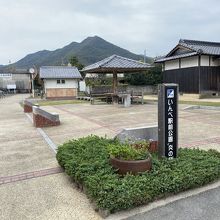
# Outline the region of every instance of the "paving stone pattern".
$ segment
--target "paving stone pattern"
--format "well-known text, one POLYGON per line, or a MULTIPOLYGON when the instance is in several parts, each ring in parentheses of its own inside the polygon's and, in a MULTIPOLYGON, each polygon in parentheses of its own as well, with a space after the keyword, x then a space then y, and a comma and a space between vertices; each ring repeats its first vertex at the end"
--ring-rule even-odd
POLYGON ((35 171, 31 172, 24 173, 10 176, 0 177, 0 185, 3 184, 12 183, 14 182, 26 180, 39 177, 55 174, 64 172, 64 170, 60 167, 55 167, 57 168, 52 168, 48 169, 35 171))
MULTIPOLYGON (((57 163, 54 152, 56 147, 69 139, 82 137, 92 134, 103 136, 113 137, 120 131, 125 128, 149 126, 157 124, 157 104, 137 105, 133 105, 129 108, 125 108, 121 106, 80 104, 53 106, 47 106, 43 107, 46 111, 59 113, 61 125, 56 127, 35 128, 31 122, 31 118, 32 114, 24 114, 19 102, 29 95, 16 95, 0 100, 0 148, 1 152, 0 157, 0 193, 1 197, 0 204, 0 219, 6 220, 7 219, 66 219, 95 220, 101 218, 93 209, 89 201, 84 194, 74 187, 70 178, 64 173, 57 163), (51 149, 48 145, 54 146, 51 149)), ((204 149, 214 148, 220 151, 220 116, 219 111, 199 109, 185 111, 186 105, 181 105, 179 108, 179 143, 181 147, 198 147, 204 149)))
POLYGON ((77 189, 73 184, 71 178, 68 177, 59 166, 56 160, 54 150, 49 147, 44 136, 48 137, 41 128, 35 128, 32 122, 32 113, 24 113, 22 108, 19 103, 25 99, 28 95, 23 95, 19 94, 5 98, 0 100, 0 168, 0 193, 1 197, 0 202, 0 220, 14 219, 18 220, 35 219, 47 220, 64 219, 97 220, 102 218, 93 209, 89 201, 84 194, 77 189))

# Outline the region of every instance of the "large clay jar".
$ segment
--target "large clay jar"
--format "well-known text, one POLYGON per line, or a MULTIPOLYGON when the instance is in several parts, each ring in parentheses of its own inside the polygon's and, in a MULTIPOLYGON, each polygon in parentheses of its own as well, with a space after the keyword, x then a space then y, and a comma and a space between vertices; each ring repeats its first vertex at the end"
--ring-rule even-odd
POLYGON ((144 160, 123 160, 112 157, 111 156, 110 161, 111 165, 116 169, 118 169, 118 173, 121 174, 131 173, 132 174, 136 174, 140 172, 150 171, 152 167, 152 164, 151 157, 148 158, 144 160))

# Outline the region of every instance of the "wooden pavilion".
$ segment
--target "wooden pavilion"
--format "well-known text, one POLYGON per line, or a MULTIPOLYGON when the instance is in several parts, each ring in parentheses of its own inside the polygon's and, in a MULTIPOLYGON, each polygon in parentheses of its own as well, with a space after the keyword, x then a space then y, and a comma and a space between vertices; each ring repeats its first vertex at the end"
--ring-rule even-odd
POLYGON ((109 57, 90 65, 83 68, 82 72, 86 73, 103 74, 113 74, 113 94, 117 96, 118 90, 117 92, 118 84, 117 74, 121 74, 121 73, 125 74, 130 73, 135 73, 145 71, 151 67, 151 65, 146 63, 144 63, 134 60, 123 57, 117 55, 113 55, 109 57))

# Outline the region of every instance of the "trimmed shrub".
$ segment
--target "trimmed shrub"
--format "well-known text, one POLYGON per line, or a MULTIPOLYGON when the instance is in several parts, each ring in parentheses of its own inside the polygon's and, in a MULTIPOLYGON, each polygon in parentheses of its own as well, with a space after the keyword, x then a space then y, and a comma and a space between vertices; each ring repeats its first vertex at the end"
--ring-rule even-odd
POLYGON ((76 182, 83 185, 89 198, 96 203, 99 209, 106 210, 113 212, 141 205, 162 197, 189 189, 201 186, 220 178, 220 153, 214 150, 207 151, 196 149, 179 149, 178 158, 173 160, 163 159, 159 159, 155 153, 152 157, 153 166, 151 172, 144 172, 134 176, 129 174, 122 176, 116 173, 109 163, 109 155, 107 149, 108 145, 120 144, 115 140, 108 139, 95 136, 90 136, 76 140, 71 140, 58 147, 57 159, 60 165, 65 169, 66 173, 72 177, 76 182))
POLYGON ((135 144, 123 143, 114 143, 107 146, 107 149, 110 155, 115 158, 123 160, 144 160, 148 158, 149 156, 148 147, 149 149, 149 143, 145 142, 140 142, 135 144))

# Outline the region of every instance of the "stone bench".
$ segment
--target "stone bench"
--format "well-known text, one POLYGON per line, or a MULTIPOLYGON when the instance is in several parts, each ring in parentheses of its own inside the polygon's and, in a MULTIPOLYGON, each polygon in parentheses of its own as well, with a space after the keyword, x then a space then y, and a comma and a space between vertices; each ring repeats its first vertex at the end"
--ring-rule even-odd
POLYGON ((24 100, 23 105, 24 111, 25 113, 29 113, 33 112, 33 106, 40 106, 38 104, 32 103, 32 102, 28 100, 24 100))
POLYGON ((56 126, 60 125, 59 115, 56 113, 50 113, 42 109, 37 106, 33 106, 33 123, 35 127, 41 127, 56 126))

